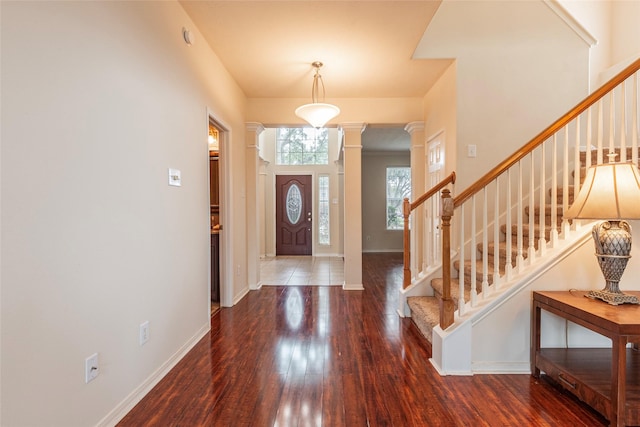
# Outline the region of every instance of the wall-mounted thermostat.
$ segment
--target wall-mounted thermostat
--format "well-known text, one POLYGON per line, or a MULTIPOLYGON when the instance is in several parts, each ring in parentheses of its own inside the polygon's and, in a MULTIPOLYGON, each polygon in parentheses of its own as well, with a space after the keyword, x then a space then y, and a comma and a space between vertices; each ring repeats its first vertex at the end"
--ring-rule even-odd
POLYGON ((171 186, 181 186, 181 171, 176 169, 170 169, 172 168, 168 169, 168 184, 171 186))

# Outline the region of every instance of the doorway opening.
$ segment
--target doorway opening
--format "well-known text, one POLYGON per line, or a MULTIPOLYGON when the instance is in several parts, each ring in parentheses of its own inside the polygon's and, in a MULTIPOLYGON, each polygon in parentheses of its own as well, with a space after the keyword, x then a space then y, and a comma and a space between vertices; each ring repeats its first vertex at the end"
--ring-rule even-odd
POLYGON ((209 165, 209 190, 210 212, 211 262, 210 286, 211 314, 217 311, 220 307, 224 290, 222 285, 224 276, 222 267, 222 262, 224 250, 224 242, 221 238, 223 228, 222 223, 224 199, 223 194, 223 166, 222 162, 223 156, 222 150, 225 133, 224 129, 209 115, 208 122, 208 143, 209 165))

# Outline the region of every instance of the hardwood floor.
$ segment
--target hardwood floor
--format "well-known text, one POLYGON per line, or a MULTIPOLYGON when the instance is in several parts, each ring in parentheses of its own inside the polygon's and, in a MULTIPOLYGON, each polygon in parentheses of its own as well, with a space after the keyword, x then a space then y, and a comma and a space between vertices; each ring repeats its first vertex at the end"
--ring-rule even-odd
POLYGON ((440 377, 428 361, 431 349, 410 320, 399 318, 396 312, 398 291, 402 282, 402 254, 365 254, 363 258, 363 291, 344 291, 339 287, 265 287, 248 295, 234 307, 221 309, 212 319, 212 330, 118 425, 122 427, 131 426, 454 426, 603 426, 608 422, 585 405, 541 379, 537 380, 528 375, 480 375, 465 377, 440 377))

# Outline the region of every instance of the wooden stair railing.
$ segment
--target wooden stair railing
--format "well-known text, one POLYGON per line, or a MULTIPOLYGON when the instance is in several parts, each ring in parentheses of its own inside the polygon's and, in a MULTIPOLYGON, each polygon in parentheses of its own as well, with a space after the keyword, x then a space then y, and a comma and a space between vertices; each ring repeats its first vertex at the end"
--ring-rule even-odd
POLYGON ((449 184, 454 184, 456 178, 455 171, 450 174, 433 187, 413 202, 409 202, 409 198, 404 198, 403 203, 403 216, 404 220, 403 247, 404 254, 403 259, 404 266, 403 285, 405 289, 410 285, 412 277, 410 263, 411 259, 410 250, 410 240, 409 219, 411 212, 420 206, 426 201, 432 197, 449 184))
MULTIPOLYGON (((587 167, 607 161, 604 150, 619 155, 618 161, 631 161, 637 165, 639 152, 638 101, 639 59, 634 62, 494 168, 452 199, 450 209, 459 212, 456 230, 459 241, 458 309, 463 316, 467 306, 476 307, 479 298, 486 298, 502 284, 512 279, 514 274, 522 272, 526 263, 531 264, 548 250, 556 247, 560 238, 567 238, 577 227, 561 217, 580 188, 580 176, 587 167), (465 275, 471 283, 468 301, 465 296, 465 275), (546 225, 543 212, 552 212, 546 225), (491 267, 488 260, 491 245, 493 261, 491 267), (507 254, 504 261, 499 261, 501 252, 507 254), (595 159, 585 153, 593 150, 595 159), (477 198, 481 203, 481 209, 477 210, 477 198), (482 220, 482 225, 478 228, 475 223, 482 220), (524 223, 525 211, 529 219, 524 223)), ((452 264, 451 253, 445 246, 451 239, 451 229, 446 223, 450 218, 442 214, 442 255, 443 277, 440 320, 440 327, 444 330, 453 324, 455 307, 451 299, 452 276, 447 272, 452 264)), ((405 198, 405 288, 409 277, 407 247, 409 205, 405 198)))

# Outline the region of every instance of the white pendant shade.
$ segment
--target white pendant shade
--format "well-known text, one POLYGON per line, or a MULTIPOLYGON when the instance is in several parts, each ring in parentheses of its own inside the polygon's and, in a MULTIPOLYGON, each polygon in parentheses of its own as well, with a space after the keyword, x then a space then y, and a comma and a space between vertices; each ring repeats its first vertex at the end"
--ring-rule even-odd
POLYGON ((295 114, 309 123, 315 128, 322 128, 327 122, 335 117, 340 113, 340 109, 336 106, 324 103, 312 103, 310 104, 302 105, 295 110, 295 114))
POLYGON ((315 74, 313 78, 312 89, 312 103, 303 105, 299 107, 295 110, 295 114, 306 121, 315 128, 322 128, 327 122, 335 117, 340 113, 340 109, 336 106, 319 101, 324 101, 324 84, 319 71, 323 65, 321 61, 316 61, 311 64, 315 70, 315 74), (320 95, 320 88, 322 92, 320 95))

